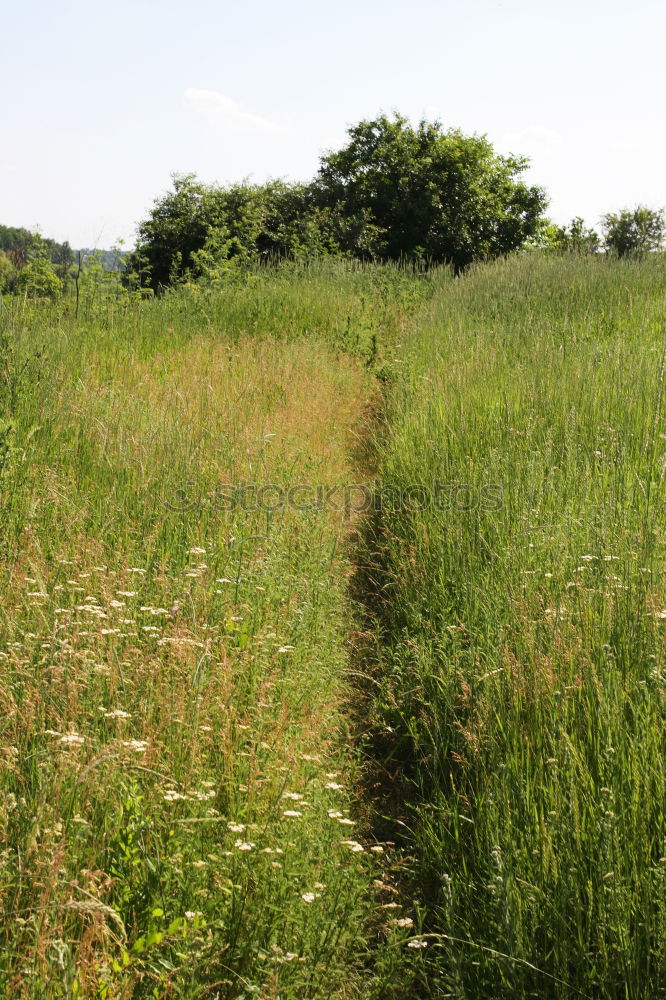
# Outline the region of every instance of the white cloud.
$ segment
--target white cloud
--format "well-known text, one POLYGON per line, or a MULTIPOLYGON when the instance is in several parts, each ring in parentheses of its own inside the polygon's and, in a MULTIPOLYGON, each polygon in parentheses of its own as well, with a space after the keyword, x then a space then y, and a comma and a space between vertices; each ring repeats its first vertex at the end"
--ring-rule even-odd
POLYGON ((284 131, 283 126, 261 115, 247 111, 231 98, 216 91, 203 89, 187 88, 184 93, 186 102, 193 110, 204 115, 212 126, 226 130, 237 129, 274 133, 284 131))
POLYGON ((504 134, 499 144, 503 149, 507 149, 519 155, 525 155, 538 156, 544 154, 552 153, 561 148, 565 140, 561 133, 542 126, 532 126, 522 130, 504 134))

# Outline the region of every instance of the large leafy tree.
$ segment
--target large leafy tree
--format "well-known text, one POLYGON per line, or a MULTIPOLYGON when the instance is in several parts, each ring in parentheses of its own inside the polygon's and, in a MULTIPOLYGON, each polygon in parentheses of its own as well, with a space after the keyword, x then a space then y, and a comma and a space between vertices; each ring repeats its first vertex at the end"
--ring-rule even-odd
POLYGON ((607 213, 602 220, 605 246, 607 250, 620 256, 640 255, 661 248, 666 234, 666 220, 663 210, 655 210, 639 205, 633 210, 625 209, 617 213, 607 213))
POLYGON ((322 205, 334 206, 350 222, 349 235, 359 230, 366 245, 345 245, 346 250, 386 258, 420 258, 450 262, 459 270, 477 259, 493 257, 518 249, 538 232, 547 200, 543 189, 525 184, 519 178, 529 164, 525 158, 498 155, 484 136, 465 136, 460 130, 444 130, 439 122, 420 121, 415 128, 400 114, 362 121, 348 130, 349 141, 341 150, 324 155, 315 185, 322 205))

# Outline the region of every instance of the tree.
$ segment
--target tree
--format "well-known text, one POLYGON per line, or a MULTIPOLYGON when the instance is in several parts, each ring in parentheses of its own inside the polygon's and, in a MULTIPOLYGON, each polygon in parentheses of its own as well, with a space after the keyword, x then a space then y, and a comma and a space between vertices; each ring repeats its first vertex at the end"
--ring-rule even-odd
POLYGON ((605 246, 608 251, 620 257, 645 254, 644 253, 662 248, 666 231, 666 221, 664 210, 655 210, 639 205, 634 210, 624 209, 617 213, 609 213, 603 216, 602 225, 605 246))
POLYGON ((0 226, 0 247, 9 257, 14 267, 19 269, 25 266, 30 258, 31 252, 36 241, 36 234, 24 228, 0 226))
POLYGON ((11 286, 12 281, 16 273, 12 262, 8 255, 2 250, 0 250, 0 293, 7 291, 11 286))
POLYGON ((74 253, 67 240, 62 244, 53 243, 53 241, 47 241, 52 244, 49 255, 54 267, 56 275, 64 282, 67 280, 71 273, 72 267, 74 263, 74 253))
POLYGON ((383 115, 374 120, 364 120, 348 130, 349 142, 341 150, 324 155, 315 184, 320 204, 337 209, 349 224, 349 235, 359 233, 365 244, 347 244, 342 248, 353 253, 393 259, 420 258, 452 263, 458 271, 475 260, 501 255, 520 247, 537 232, 547 200, 542 188, 527 185, 518 179, 528 165, 526 158, 498 155, 484 136, 466 136, 459 130, 444 131, 440 123, 423 120, 415 127, 397 113, 391 119, 383 115))
POLYGON ((601 242, 599 235, 594 229, 586 227, 582 217, 574 217, 568 225, 560 226, 547 219, 542 219, 542 224, 534 239, 530 241, 530 248, 562 253, 587 254, 596 253, 600 250, 601 242))
POLYGON ((218 221, 210 190, 196 180, 195 175, 173 175, 173 190, 155 201, 154 206, 148 218, 139 224, 137 245, 128 262, 128 279, 136 274, 139 285, 148 285, 156 289, 166 286, 184 276, 192 264, 192 254, 203 248, 210 231, 222 217, 218 221))
POLYGON ((597 253, 600 248, 601 243, 599 235, 594 229, 586 227, 582 217, 574 217, 568 227, 556 227, 555 248, 572 253, 582 254, 597 253))

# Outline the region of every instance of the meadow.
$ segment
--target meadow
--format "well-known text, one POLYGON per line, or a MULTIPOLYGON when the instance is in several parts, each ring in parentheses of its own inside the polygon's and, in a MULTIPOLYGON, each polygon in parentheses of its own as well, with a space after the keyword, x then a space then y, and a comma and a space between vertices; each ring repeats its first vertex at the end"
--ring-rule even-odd
POLYGON ((2 326, 2 518, 1 649, 0 994, 9 997, 319 997, 365 993, 368 940, 404 938, 406 931, 381 918, 383 856, 355 799, 356 755, 350 750, 345 713, 349 669, 346 581, 350 571, 345 513, 331 504, 280 502, 286 490, 305 484, 341 487, 352 478, 355 444, 376 397, 377 336, 396 338, 427 286, 394 270, 332 267, 257 272, 210 294, 193 288, 141 303, 108 289, 87 289, 77 320, 71 301, 52 306, 7 298, 0 314, 2 326), (232 493, 246 483, 267 487, 264 497, 232 493))
POLYGON ((412 894, 420 901, 426 958, 411 995, 465 998, 653 998, 666 996, 666 597, 664 590, 666 415, 664 395, 666 275, 663 257, 631 261, 571 255, 549 258, 527 255, 480 267, 440 290, 421 314, 409 338, 409 376, 392 396, 379 458, 381 495, 366 526, 359 589, 365 595, 368 674, 363 712, 373 718, 369 748, 384 795, 378 808, 410 853, 412 894))
POLYGON ((0 995, 15 998, 200 998, 282 1000, 391 998, 656 1000, 666 996, 666 698, 663 481, 666 470, 666 263, 656 255, 641 261, 531 253, 451 274, 345 263, 261 268, 208 289, 192 284, 148 302, 101 284, 86 287, 79 307, 5 298, 0 313, 0 692, 0 995), (373 502, 356 511, 341 499, 361 483, 373 502), (323 502, 314 487, 341 489, 323 502))

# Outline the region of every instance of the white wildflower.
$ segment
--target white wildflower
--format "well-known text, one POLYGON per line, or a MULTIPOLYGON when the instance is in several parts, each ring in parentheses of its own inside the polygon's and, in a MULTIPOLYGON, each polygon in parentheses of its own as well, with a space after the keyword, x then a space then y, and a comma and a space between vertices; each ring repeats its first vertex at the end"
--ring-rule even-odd
POLYGON ((71 732, 60 737, 58 742, 67 746, 80 746, 85 742, 85 738, 77 733, 71 732))
POLYGON ((256 845, 252 842, 246 842, 239 839, 234 842, 234 846, 241 851, 249 851, 253 849, 256 845))
POLYGON ((347 846, 353 853, 359 853, 364 851, 364 847, 356 841, 352 840, 346 840, 342 842, 343 846, 347 846))
POLYGON ((187 796, 173 789, 168 789, 163 796, 163 800, 168 802, 172 802, 182 800, 187 800, 187 796))

